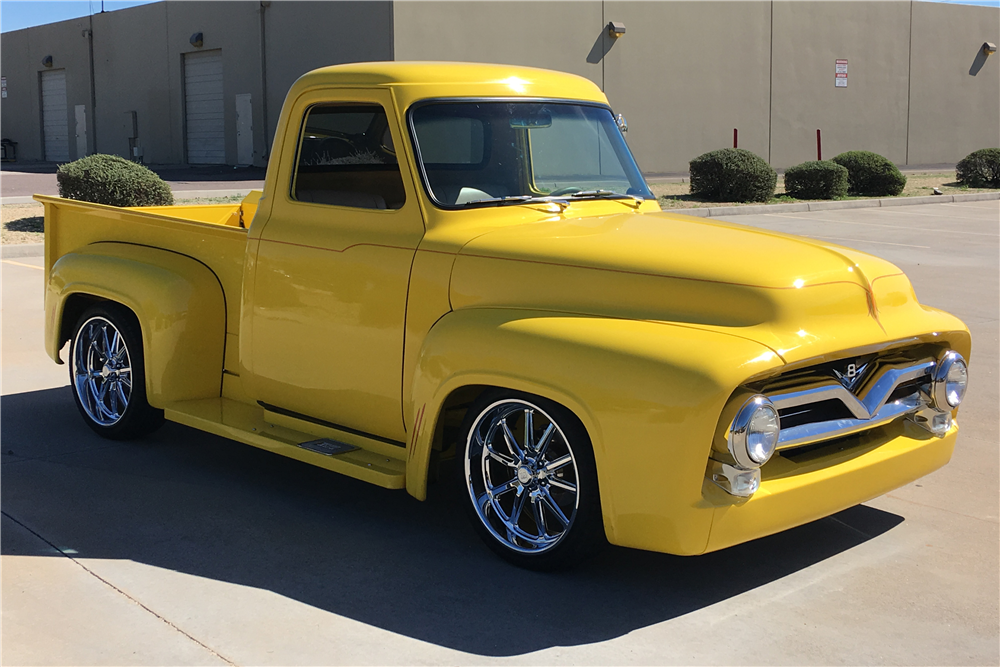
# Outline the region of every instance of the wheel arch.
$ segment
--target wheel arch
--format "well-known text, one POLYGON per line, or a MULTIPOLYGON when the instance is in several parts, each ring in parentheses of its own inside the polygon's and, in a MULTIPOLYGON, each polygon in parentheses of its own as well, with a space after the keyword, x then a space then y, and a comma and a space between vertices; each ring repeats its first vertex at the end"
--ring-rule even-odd
POLYGON ((562 406, 579 420, 591 440, 597 470, 603 519, 608 539, 616 544, 646 548, 666 542, 675 553, 694 553, 703 550, 709 526, 687 527, 674 522, 672 509, 701 503, 706 466, 720 414, 733 390, 752 372, 782 362, 758 343, 729 335, 665 323, 495 308, 456 310, 441 318, 427 335, 416 363, 412 388, 414 418, 411 425, 406 475, 407 492, 419 499, 426 498, 430 454, 436 442, 442 447, 442 417, 476 392, 495 387, 541 396, 562 406))
POLYGON ((171 402, 217 396, 221 393, 226 324, 225 298, 216 275, 197 260, 167 250, 117 243, 99 243, 63 256, 53 264, 46 289, 46 346, 49 356, 61 364, 60 349, 74 334, 78 319, 94 304, 106 301, 120 304, 132 312, 141 330, 146 373, 146 391, 150 405, 161 408, 171 402))

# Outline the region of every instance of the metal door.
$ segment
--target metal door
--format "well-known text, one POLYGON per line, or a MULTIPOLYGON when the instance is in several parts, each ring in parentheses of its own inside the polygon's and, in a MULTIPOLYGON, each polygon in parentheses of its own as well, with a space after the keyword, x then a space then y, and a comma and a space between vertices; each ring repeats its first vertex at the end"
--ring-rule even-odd
POLYGON ((191 164, 222 164, 226 163, 225 146, 222 50, 184 54, 184 79, 187 161, 191 164))
POLYGON ((86 111, 86 105, 75 105, 75 116, 76 156, 77 159, 84 157, 88 154, 87 149, 86 111))
POLYGON ((239 94, 235 97, 237 137, 237 164, 243 166, 253 164, 253 139, 251 94, 239 94))
POLYGON ((41 72, 41 86, 44 156, 46 161, 55 162, 69 162, 69 139, 66 85, 66 75, 65 70, 50 70, 41 72))

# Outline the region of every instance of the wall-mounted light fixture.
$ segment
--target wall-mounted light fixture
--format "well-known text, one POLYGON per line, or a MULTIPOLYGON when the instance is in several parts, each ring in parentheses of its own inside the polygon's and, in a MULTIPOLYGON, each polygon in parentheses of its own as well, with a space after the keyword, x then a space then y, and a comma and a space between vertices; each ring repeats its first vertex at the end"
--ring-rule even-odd
POLYGON ((610 21, 607 26, 608 32, 610 37, 614 38, 618 38, 625 34, 626 30, 625 24, 621 22, 610 21))
POLYGON ((990 55, 997 52, 997 45, 989 42, 984 42, 981 48, 984 55, 988 57, 990 55))
POLYGON ((53 57, 50 55, 48 55, 42 58, 42 65, 45 67, 49 68, 53 66, 53 57))
POLYGON ((203 46, 203 32, 195 32, 190 38, 190 42, 193 47, 199 48, 203 46))

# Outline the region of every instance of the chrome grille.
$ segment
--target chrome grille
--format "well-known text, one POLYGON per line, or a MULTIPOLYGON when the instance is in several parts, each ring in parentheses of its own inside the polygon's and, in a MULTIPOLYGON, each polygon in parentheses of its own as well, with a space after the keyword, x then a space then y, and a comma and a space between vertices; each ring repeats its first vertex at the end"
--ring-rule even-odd
POLYGON ((932 357, 916 361, 899 361, 892 363, 874 361, 863 382, 857 383, 853 391, 833 377, 811 378, 794 387, 783 387, 772 392, 764 392, 778 410, 783 421, 777 448, 781 450, 808 445, 849 435, 881 426, 906 415, 917 412, 931 405, 928 388, 937 362, 932 357))

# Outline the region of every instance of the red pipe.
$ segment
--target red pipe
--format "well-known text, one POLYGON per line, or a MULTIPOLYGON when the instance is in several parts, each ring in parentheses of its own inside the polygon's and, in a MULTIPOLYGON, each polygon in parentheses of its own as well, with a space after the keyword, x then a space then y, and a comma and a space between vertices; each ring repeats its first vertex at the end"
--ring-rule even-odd
POLYGON ((822 160, 821 132, 821 130, 817 128, 816 132, 817 152, 817 160, 822 160))
POLYGON ((733 133, 733 147, 736 148, 738 147, 738 129, 734 128, 733 133))

